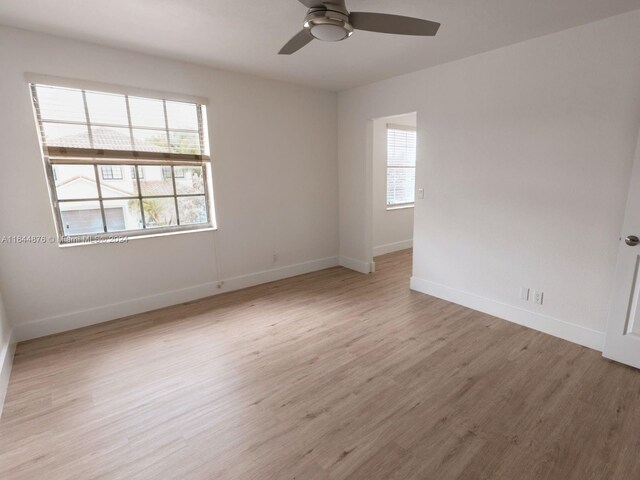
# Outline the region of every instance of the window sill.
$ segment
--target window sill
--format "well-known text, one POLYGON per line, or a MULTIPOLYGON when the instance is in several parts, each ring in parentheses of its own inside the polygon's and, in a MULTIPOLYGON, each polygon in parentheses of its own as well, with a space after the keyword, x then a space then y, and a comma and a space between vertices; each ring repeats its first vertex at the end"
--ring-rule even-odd
POLYGON ((125 232, 115 232, 102 237, 97 237, 91 240, 83 241, 78 241, 72 240, 58 243, 58 247, 63 248, 67 248, 84 246, 108 244, 126 244, 130 241, 134 240, 155 238, 188 234, 218 231, 217 227, 209 226, 204 226, 206 227, 175 231, 139 234, 131 234, 129 235, 125 232))
POLYGON ((389 211, 401 210, 414 208, 415 204, 411 203, 413 204, 408 204, 391 206, 387 206, 386 210, 389 211))

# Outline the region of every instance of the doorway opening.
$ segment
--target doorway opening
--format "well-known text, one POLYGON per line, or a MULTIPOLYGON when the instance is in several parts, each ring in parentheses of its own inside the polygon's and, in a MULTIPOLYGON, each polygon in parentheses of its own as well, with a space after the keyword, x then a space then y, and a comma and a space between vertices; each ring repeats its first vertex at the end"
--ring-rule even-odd
POLYGON ((372 256, 375 262, 378 257, 402 251, 409 253, 413 246, 414 205, 415 201, 415 180, 417 143, 416 138, 417 112, 384 117, 373 119, 371 167, 372 189, 372 256))

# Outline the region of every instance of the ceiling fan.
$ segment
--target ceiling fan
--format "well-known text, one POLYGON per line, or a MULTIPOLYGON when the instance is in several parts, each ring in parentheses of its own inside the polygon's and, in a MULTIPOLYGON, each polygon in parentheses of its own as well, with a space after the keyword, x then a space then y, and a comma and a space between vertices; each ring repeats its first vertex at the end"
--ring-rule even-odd
POLYGON ((304 21, 304 28, 286 43, 278 54, 289 55, 294 53, 315 39, 334 42, 343 40, 351 36, 354 30, 362 30, 383 33, 424 36, 435 36, 440 26, 439 23, 411 17, 395 15, 365 12, 348 12, 344 0, 298 0, 309 9, 304 21))

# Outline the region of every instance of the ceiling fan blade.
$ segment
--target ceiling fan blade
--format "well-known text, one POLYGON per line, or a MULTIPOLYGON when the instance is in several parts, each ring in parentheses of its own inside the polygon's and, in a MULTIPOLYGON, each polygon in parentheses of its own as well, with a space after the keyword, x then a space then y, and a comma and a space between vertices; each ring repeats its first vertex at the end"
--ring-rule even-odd
POLYGON ((435 36, 440 26, 439 23, 416 18, 396 15, 365 12, 351 12, 350 17, 350 23, 354 29, 382 33, 409 35, 428 36, 435 36))
POLYGON ((290 39, 279 52, 280 55, 290 55, 294 53, 305 46, 313 40, 313 36, 309 34, 307 30, 303 29, 290 39))

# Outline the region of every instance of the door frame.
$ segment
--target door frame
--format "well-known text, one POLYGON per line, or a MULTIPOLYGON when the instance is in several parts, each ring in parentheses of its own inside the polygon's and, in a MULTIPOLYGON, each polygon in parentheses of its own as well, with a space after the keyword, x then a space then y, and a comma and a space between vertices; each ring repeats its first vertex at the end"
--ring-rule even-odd
POLYGON ((640 369, 640 334, 634 334, 631 330, 633 317, 640 319, 640 245, 630 246, 626 244, 625 239, 630 235, 640 236, 640 211, 633 211, 634 206, 640 210, 640 132, 639 132, 634 161, 632 168, 621 235, 619 241, 619 247, 604 344, 602 353, 604 357, 640 369))
MULTIPOLYGON (((373 177, 374 155, 374 122, 383 119, 392 120, 393 118, 402 117, 411 114, 416 114, 416 131, 419 132, 419 127, 420 115, 418 109, 410 109, 405 112, 377 116, 368 119, 366 126, 366 154, 365 177, 365 196, 366 200, 365 211, 365 249, 370 268, 371 273, 375 272, 374 241, 374 212, 373 177)), ((416 171, 417 171, 420 157, 418 153, 416 160, 416 171)), ((413 212, 413 221, 415 225, 415 213, 416 209, 414 207, 413 212)), ((418 152, 420 151, 420 146, 418 140, 418 152)))

